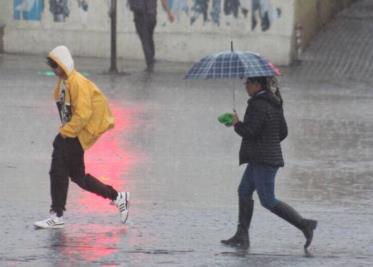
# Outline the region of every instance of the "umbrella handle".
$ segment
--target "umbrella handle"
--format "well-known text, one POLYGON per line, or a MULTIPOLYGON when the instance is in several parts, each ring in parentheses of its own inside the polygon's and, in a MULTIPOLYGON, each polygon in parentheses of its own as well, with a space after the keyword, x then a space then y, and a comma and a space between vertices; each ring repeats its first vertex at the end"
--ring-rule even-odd
POLYGON ((233 109, 234 111, 236 106, 235 93, 235 81, 233 81, 232 88, 233 86, 232 95, 233 105, 233 109))

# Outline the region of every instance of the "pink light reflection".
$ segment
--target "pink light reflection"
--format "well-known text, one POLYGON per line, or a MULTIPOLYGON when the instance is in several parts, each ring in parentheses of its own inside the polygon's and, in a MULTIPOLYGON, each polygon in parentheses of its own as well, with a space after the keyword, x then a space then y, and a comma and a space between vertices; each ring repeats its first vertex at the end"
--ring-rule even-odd
MULTIPOLYGON (((135 150, 127 143, 126 138, 133 131, 137 125, 135 119, 140 111, 139 108, 123 108, 118 105, 112 103, 111 107, 115 120, 115 127, 107 132, 86 152, 85 156, 86 172, 91 174, 103 182, 114 187, 117 191, 128 191, 128 186, 126 176, 129 174, 132 167, 140 162, 144 161, 144 155, 135 150)), ((116 213, 117 209, 108 207, 108 200, 88 192, 82 191, 78 201, 84 207, 83 212, 92 213, 116 213)))
POLYGON ((68 229, 64 229, 60 231, 55 231, 53 234, 53 239, 58 241, 58 246, 56 246, 58 252, 63 254, 66 259, 64 262, 63 266, 68 266, 75 262, 77 263, 82 261, 87 262, 94 262, 118 252, 119 248, 118 246, 123 235, 125 235, 127 230, 120 225, 116 226, 110 226, 98 224, 75 224, 77 225, 70 224, 68 229))

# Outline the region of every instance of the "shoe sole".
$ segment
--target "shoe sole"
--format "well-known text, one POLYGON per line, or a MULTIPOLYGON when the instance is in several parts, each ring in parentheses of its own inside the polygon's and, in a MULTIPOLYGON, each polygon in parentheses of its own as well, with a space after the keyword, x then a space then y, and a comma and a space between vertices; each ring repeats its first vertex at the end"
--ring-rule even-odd
POLYGON ((64 224, 52 226, 48 226, 46 227, 35 224, 34 225, 35 229, 59 229, 64 228, 64 224))
POLYGON ((127 214, 124 220, 121 216, 121 220, 124 225, 127 221, 128 219, 129 212, 128 212, 130 204, 130 194, 131 193, 127 192, 125 193, 125 197, 127 205, 127 214))
POLYGON ((123 221, 123 219, 121 216, 121 220, 124 225, 127 221, 128 217, 128 211, 126 217, 123 221))
POLYGON ((243 249, 248 249, 250 247, 250 243, 235 242, 231 242, 227 240, 221 240, 220 243, 226 246, 238 248, 243 249))

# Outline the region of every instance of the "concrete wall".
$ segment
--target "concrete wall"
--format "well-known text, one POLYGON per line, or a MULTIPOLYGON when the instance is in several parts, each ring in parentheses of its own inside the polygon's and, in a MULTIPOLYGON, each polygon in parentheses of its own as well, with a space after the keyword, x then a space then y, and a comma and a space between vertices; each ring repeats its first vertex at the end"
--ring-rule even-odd
POLYGON ((0 53, 4 52, 3 51, 3 47, 4 47, 3 43, 3 39, 5 23, 6 14, 2 4, 0 4, 0 53))
MULTIPOLYGON (((237 7, 237 0, 175 0, 169 1, 172 5, 172 9, 177 19, 174 23, 168 22, 166 15, 159 3, 158 22, 155 36, 157 55, 158 59, 177 61, 195 61, 208 54, 230 48, 230 41, 234 40, 235 50, 251 50, 262 54, 276 63, 285 65, 289 63, 293 25, 293 0, 262 0, 262 10, 268 10, 268 23, 261 28, 261 21, 265 21, 258 11, 253 12, 252 0, 240 0, 241 5, 237 7), (252 22, 253 16, 257 22, 255 28, 252 22), (198 5, 206 1, 209 6, 198 5), (231 8, 226 7, 230 2, 231 8)), ((102 57, 108 57, 110 53, 110 20, 108 16, 109 0, 89 0, 87 12, 78 6, 78 0, 67 0, 70 13, 63 23, 55 21, 49 5, 49 1, 35 0, 11 0, 1 3, 1 8, 6 17, 6 24, 4 40, 5 52, 45 53, 56 45, 65 44, 69 46, 75 55, 84 55, 102 57), (40 12, 33 10, 26 12, 19 12, 22 1, 30 1, 38 5, 40 12), (28 16, 31 11, 33 16, 28 16)), ((143 59, 141 45, 135 32, 132 18, 132 14, 126 5, 127 0, 118 0, 118 57, 143 59)))
POLYGON ((4 28, 4 24, 3 26, 0 22, 0 53, 3 53, 3 38, 4 28))
MULTIPOLYGON (((303 48, 307 47, 307 46, 317 32, 337 14, 341 10, 347 7, 356 0, 296 0, 294 12, 295 12, 295 26, 299 25, 302 30, 302 44, 303 48)), ((295 42, 293 45, 295 46, 295 42)), ((292 49, 294 52, 296 51, 292 49)))
MULTIPOLYGON (((158 6, 158 18, 155 36, 156 50, 156 58, 173 61, 195 61, 211 53, 230 49, 230 43, 232 39, 236 50, 247 50, 259 53, 272 60, 275 64, 288 65, 293 57, 294 43, 294 29, 295 21, 306 26, 307 30, 305 37, 312 36, 307 32, 314 32, 317 25, 315 14, 324 13, 328 14, 335 9, 324 3, 350 2, 351 0, 220 0, 169 0, 173 12, 177 20, 173 23, 168 22, 167 17, 160 4, 158 6)), ((45 54, 56 45, 65 44, 71 49, 74 55, 105 57, 110 57, 110 19, 108 15, 111 0, 66 0, 68 12, 64 15, 57 14, 56 10, 51 10, 50 0, 1 0, 0 13, 0 19, 6 24, 4 35, 4 52, 41 53, 45 54), (86 1, 87 6, 78 4, 86 1)), ((135 32, 132 14, 127 5, 127 0, 118 0, 118 57, 133 59, 143 59, 141 45, 135 32)))

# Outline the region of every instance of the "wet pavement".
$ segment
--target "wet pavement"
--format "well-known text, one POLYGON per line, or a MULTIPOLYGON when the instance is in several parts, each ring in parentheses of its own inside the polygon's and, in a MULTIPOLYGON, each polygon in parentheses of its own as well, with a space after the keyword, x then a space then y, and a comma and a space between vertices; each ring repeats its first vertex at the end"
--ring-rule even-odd
POLYGON ((150 76, 143 72, 143 62, 119 61, 119 67, 129 75, 109 75, 104 73, 110 64, 107 60, 88 58, 76 58, 77 68, 83 72, 103 90, 110 100, 117 124, 115 129, 107 133, 86 155, 87 171, 119 189, 130 191, 132 199, 128 224, 121 225, 117 210, 105 200, 80 190, 74 183, 70 184, 64 230, 33 230, 33 222, 47 216, 49 201, 49 176, 51 144, 59 125, 58 115, 51 96, 56 77, 47 76, 43 57, 0 54, 0 103, 2 142, 0 157, 0 219, 1 223, 0 266, 253 266, 373 266, 373 178, 373 107, 372 48, 373 37, 369 33, 373 26, 372 3, 362 0, 338 16, 316 38, 304 55, 302 65, 282 69, 284 75, 280 79, 290 133, 283 145, 286 165, 277 176, 277 197, 291 204, 304 216, 317 219, 319 223, 308 257, 303 251, 304 238, 299 231, 261 207, 256 196, 254 216, 250 233, 251 247, 247 253, 220 245, 220 240, 233 235, 237 219, 237 188, 244 166, 238 167, 238 152, 240 140, 233 130, 218 123, 217 116, 232 109, 232 87, 235 88, 236 108, 242 116, 246 106, 247 97, 240 81, 185 81, 181 78, 191 65, 158 61, 154 74, 150 76))

